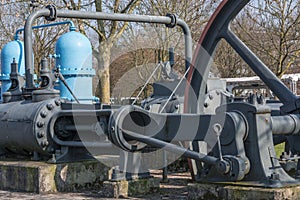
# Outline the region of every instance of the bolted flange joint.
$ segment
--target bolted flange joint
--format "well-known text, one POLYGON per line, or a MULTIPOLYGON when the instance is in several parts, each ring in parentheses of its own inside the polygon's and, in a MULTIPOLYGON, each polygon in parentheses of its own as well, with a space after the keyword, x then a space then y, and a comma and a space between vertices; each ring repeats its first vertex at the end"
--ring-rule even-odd
POLYGON ((166 16, 171 18, 171 20, 170 24, 166 24, 166 27, 170 28, 174 28, 177 24, 177 16, 175 14, 167 13, 167 15, 166 16))
POLYGON ((57 10, 55 5, 51 4, 49 5, 47 5, 46 8, 50 10, 50 15, 44 18, 48 21, 55 21, 57 17, 57 10))

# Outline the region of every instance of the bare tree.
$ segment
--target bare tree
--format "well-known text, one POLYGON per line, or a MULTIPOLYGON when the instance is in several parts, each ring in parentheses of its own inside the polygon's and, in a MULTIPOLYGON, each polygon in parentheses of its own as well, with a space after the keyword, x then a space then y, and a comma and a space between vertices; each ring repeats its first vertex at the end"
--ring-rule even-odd
MULTIPOLYGON (((0 47, 2 48, 8 42, 14 39, 15 35, 17 29, 23 28, 25 24, 25 21, 31 12, 37 7, 46 5, 42 2, 35 2, 33 5, 31 0, 27 0, 25 1, 3 1, 0 5, 0 21, 1 29, 0 27, 1 40, 0 47)), ((34 60, 35 72, 39 71, 38 67, 40 62, 42 58, 46 57, 50 54, 54 53, 54 45, 57 39, 65 29, 60 27, 49 27, 51 28, 46 28, 33 31, 34 45, 33 46, 34 56, 34 60)), ((35 25, 39 25, 49 23, 44 19, 40 19, 35 22, 35 25)), ((20 32, 21 34, 17 36, 22 40, 23 32, 20 32)), ((49 2, 48 0, 47 4, 54 3, 58 3, 54 1, 49 2)))
POLYGON ((300 36, 299 32, 300 20, 300 0, 278 0, 274 1, 268 0, 258 0, 248 6, 236 22, 235 28, 243 29, 242 30, 239 35, 244 41, 270 68, 279 78, 292 67, 298 56, 300 49, 300 36))

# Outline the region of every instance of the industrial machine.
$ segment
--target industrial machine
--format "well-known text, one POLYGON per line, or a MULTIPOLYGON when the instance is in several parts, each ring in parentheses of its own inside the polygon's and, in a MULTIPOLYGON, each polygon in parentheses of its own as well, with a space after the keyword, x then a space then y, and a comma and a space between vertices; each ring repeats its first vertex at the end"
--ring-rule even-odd
MULTIPOLYGON (((148 16, 60 10, 51 5, 43 9, 34 11, 27 19, 24 30, 24 44, 18 40, 12 42, 12 47, 2 48, 2 104, 0 104, 0 145, 3 156, 12 153, 29 155, 36 159, 50 160, 54 162, 67 162, 88 159, 99 149, 116 149, 134 160, 133 156, 153 151, 154 148, 185 156, 190 159, 190 166, 195 180, 215 183, 219 182, 268 187, 280 187, 288 185, 299 184, 298 177, 299 167, 298 160, 300 137, 300 101, 230 29, 230 23, 250 0, 224 0, 219 6, 208 23, 199 41, 196 51, 192 57, 191 33, 185 22, 174 15, 160 16, 148 16), (50 21, 60 18, 73 18, 124 21, 164 24, 169 28, 180 26, 185 34, 185 50, 186 72, 183 77, 165 85, 159 82, 155 86, 153 96, 143 102, 142 107, 133 105, 114 107, 97 103, 91 92, 91 79, 94 73, 91 63, 91 46, 87 38, 75 31, 71 24, 70 32, 61 36, 56 45, 56 69, 51 70, 46 59, 41 62, 40 81, 38 87, 34 81, 32 41, 32 24, 38 17, 44 17, 50 21), (280 106, 273 106, 253 98, 250 103, 233 101, 223 88, 223 83, 216 79, 217 84, 208 78, 212 58, 217 45, 222 38, 226 40, 280 100, 280 106), (275 155, 274 145, 287 142, 286 152, 279 158, 275 155), (293 168, 297 173, 290 176, 285 166, 289 163, 296 163, 293 168), (59 79, 59 87, 54 86, 59 79), (10 79, 6 78, 10 73, 10 79)), ((120 172, 139 173, 139 169, 130 172, 131 168, 140 168, 137 162, 131 162, 127 160, 119 170, 120 172)))

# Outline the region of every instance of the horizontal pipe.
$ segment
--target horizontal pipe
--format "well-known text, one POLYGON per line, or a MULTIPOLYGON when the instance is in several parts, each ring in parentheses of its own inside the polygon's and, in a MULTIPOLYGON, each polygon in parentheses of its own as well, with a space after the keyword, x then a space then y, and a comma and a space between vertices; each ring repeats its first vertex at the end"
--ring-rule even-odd
POLYGON ((166 151, 172 152, 176 154, 182 155, 186 157, 200 161, 212 165, 216 165, 219 160, 218 158, 210 156, 207 155, 199 152, 195 152, 176 145, 153 138, 139 134, 130 131, 124 130, 123 131, 125 138, 139 141, 154 147, 161 148, 166 151))
POLYGON ((272 132, 273 134, 288 135, 300 135, 300 115, 290 114, 292 115, 279 116, 275 116, 271 117, 272 127, 272 132))
MULTIPOLYGON (((60 25, 69 24, 70 26, 69 30, 71 31, 72 30, 76 30, 76 28, 73 22, 69 20, 67 21, 57 22, 55 23, 45 24, 34 26, 32 26, 32 29, 39 29, 43 28, 56 26, 60 25)), ((19 39, 18 34, 19 34, 24 31, 24 28, 21 28, 17 30, 15 34, 15 40, 18 40, 19 39)))
MULTIPOLYGON (((62 10, 58 10, 57 13, 57 17, 70 18, 91 19, 103 20, 120 21, 133 22, 152 23, 163 24, 167 25, 171 24, 172 21, 170 17, 162 16, 137 15, 133 15, 116 13, 90 12, 78 11, 62 10)), ((177 19, 177 25, 182 28, 185 38, 185 43, 186 69, 189 67, 191 61, 192 55, 192 41, 191 32, 188 26, 185 21, 181 19, 177 19)))
MULTIPOLYGON (((170 17, 160 16, 135 15, 131 14, 108 13, 98 12, 70 11, 72 10, 57 10, 56 13, 58 18, 66 18, 89 19, 101 20, 122 21, 133 22, 152 23, 169 25, 172 23, 172 19, 170 17)), ((25 24, 24 33, 25 62, 26 82, 26 89, 31 90, 35 89, 35 86, 33 77, 34 71, 32 53, 33 53, 32 46, 32 27, 34 20, 40 17, 48 17, 51 13, 49 9, 43 8, 45 9, 38 10, 32 13, 27 19, 25 24)), ((177 25, 182 28, 185 36, 185 50, 186 70, 189 66, 191 61, 192 55, 192 41, 191 32, 187 24, 181 19, 177 19, 177 25)))

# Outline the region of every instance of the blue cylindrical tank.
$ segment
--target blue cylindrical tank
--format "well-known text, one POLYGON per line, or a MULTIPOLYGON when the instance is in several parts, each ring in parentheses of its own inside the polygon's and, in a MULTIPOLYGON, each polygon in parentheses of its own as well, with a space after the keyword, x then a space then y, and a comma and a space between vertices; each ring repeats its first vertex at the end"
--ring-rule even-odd
MULTIPOLYGON (((56 56, 57 54, 56 63, 56 67, 60 69, 60 71, 64 77, 68 85, 71 89, 80 102, 91 103, 94 99, 92 92, 92 78, 95 74, 95 71, 92 67, 92 47, 90 42, 87 37, 80 33, 73 30, 69 32, 62 35, 58 40, 56 44, 56 56)), ((74 98, 68 90, 60 80, 59 86, 60 92, 61 97, 69 100, 74 101, 74 98)))
POLYGON ((2 94, 8 90, 10 86, 11 82, 10 81, 11 63, 13 62, 13 58, 15 58, 17 63, 18 63, 18 70, 19 74, 24 75, 25 73, 24 53, 24 45, 22 41, 18 40, 14 40, 6 44, 3 48, 1 52, 1 73, 0 80, 2 81, 1 90, 1 94, 2 94))

